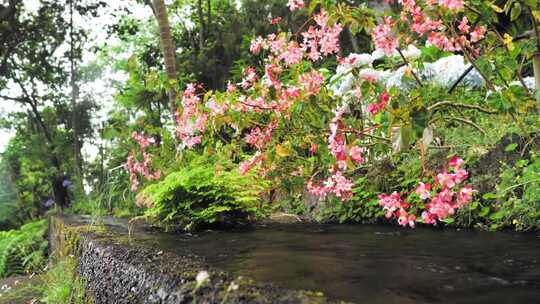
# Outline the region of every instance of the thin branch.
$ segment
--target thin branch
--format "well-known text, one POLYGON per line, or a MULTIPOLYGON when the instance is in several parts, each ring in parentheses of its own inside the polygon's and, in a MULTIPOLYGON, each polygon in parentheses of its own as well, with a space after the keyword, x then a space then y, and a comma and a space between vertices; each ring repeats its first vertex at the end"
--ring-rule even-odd
POLYGON ((445 117, 445 119, 449 120, 453 120, 461 122, 469 125, 476 129, 480 132, 485 136, 487 136, 487 133, 477 124, 469 120, 463 118, 455 117, 451 116, 453 117, 445 117))
POLYGON ((454 90, 459 84, 474 68, 473 64, 472 66, 471 64, 460 76, 452 85, 448 92, 449 94, 453 92, 454 90))
POLYGON ((369 137, 375 139, 381 140, 387 143, 390 143, 391 141, 391 140, 386 138, 374 135, 373 135, 352 129, 344 129, 343 131, 346 133, 355 133, 353 134, 369 137))
POLYGON ((411 72, 417 83, 418 83, 421 88, 423 85, 421 81, 414 71, 414 70, 411 66, 409 62, 403 54, 399 47, 396 49, 401 57, 404 61, 406 65, 410 68, 411 72))
POLYGON ((464 148, 474 146, 469 144, 470 145, 451 145, 441 146, 437 146, 431 145, 427 147, 430 149, 448 149, 448 150, 460 148, 464 148))
MULTIPOLYGON (((511 57, 511 53, 509 48, 508 47, 505 43, 503 37, 494 25, 492 25, 492 28, 496 35, 501 45, 509 56, 511 57)), ((524 81, 520 73, 521 71, 521 67, 516 73, 521 85, 525 90, 528 96, 532 98, 532 95, 529 90, 524 81)), ((510 86, 509 85, 499 72, 499 75, 501 78, 505 83, 508 88, 510 86)))
POLYGON ((24 98, 20 98, 1 95, 0 96, 1 99, 13 101, 26 103, 29 101, 24 98))
POLYGON ((429 112, 436 108, 443 106, 449 106, 459 108, 463 108, 476 110, 487 114, 497 114, 497 112, 486 109, 479 106, 466 104, 459 103, 455 103, 450 101, 444 101, 437 103, 429 107, 428 108, 429 112))
POLYGON ((536 42, 537 52, 540 52, 540 31, 539 26, 533 13, 532 9, 529 7, 527 7, 529 11, 529 13, 531 17, 531 21, 533 26, 534 34, 536 37, 536 42))

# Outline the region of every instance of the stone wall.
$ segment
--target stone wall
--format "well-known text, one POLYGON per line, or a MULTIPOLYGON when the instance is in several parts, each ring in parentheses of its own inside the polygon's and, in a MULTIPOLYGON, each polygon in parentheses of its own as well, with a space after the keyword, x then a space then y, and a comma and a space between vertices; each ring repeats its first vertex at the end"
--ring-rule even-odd
POLYGON ((79 274, 86 282, 87 294, 94 299, 96 304, 105 303, 331 303, 320 293, 282 289, 269 284, 261 284, 246 278, 232 276, 222 271, 208 267, 202 258, 194 255, 179 256, 137 243, 136 239, 130 239, 126 233, 89 225, 84 221, 59 217, 51 217, 50 228, 51 252, 56 256, 72 254, 78 258, 79 274), (198 285, 196 278, 202 270, 210 274, 207 282, 198 285))

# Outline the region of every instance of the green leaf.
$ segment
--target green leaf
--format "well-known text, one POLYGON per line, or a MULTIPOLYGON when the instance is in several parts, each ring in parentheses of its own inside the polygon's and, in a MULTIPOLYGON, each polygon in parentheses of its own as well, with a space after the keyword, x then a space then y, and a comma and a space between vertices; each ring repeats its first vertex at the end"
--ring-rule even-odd
POLYGON ((538 4, 537 1, 539 0, 524 0, 524 3, 528 6, 532 8, 536 8, 538 4))
POLYGON ((455 219, 453 218, 448 218, 444 219, 444 222, 447 224, 451 224, 455 222, 455 219))
POLYGON ((486 193, 482 196, 483 199, 488 200, 493 199, 497 199, 498 197, 499 196, 494 193, 490 192, 486 193))
POLYGON ((507 1, 504 7, 504 11, 507 15, 508 14, 511 8, 514 3, 514 0, 510 0, 508 1, 507 1))
POLYGON ((495 220, 500 220, 505 216, 505 212, 503 211, 499 211, 495 213, 491 215, 490 214, 490 219, 495 220))
POLYGON ((517 145, 519 144, 514 143, 507 145, 505 148, 505 152, 511 152, 515 150, 517 150, 515 149, 519 146, 517 145))
POLYGON ((511 21, 514 21, 518 19, 521 14, 521 7, 520 3, 515 3, 515 4, 512 8, 510 16, 511 16, 511 21))
POLYGON ((479 216, 484 217, 488 215, 490 211, 490 208, 486 206, 487 207, 483 207, 480 212, 479 215, 479 216))

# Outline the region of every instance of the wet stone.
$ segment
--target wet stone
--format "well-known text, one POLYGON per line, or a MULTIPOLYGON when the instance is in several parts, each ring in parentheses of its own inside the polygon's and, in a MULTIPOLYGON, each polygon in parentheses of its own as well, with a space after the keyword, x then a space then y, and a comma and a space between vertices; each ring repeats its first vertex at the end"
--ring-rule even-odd
MULTIPOLYGON (((354 225, 270 224, 247 231, 207 231, 191 235, 163 233, 134 228, 131 238, 126 237, 126 223, 104 218, 107 233, 81 232, 80 274, 87 280, 89 294, 94 294, 97 303, 221 303, 226 296, 226 303, 323 303, 344 301, 356 303, 384 304, 423 303, 451 304, 456 303, 513 303, 536 303, 540 295, 540 243, 536 234, 523 234, 504 232, 494 233, 464 230, 424 229, 405 230, 395 227, 371 225, 354 225), (201 270, 209 272, 209 281, 197 287, 196 277, 201 270), (240 287, 227 294, 232 282, 240 287)), ((84 219, 80 219, 71 225, 84 224, 84 219)))

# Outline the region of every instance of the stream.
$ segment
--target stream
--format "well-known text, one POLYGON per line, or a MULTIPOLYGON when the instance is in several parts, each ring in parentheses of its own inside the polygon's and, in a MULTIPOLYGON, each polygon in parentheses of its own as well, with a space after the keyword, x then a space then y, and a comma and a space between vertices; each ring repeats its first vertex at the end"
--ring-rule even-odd
POLYGON ((181 254, 195 254, 204 257, 209 265, 228 271, 239 276, 248 276, 258 281, 271 283, 285 288, 323 291, 330 299, 372 304, 443 303, 540 303, 540 233, 487 232, 466 230, 421 228, 407 229, 396 227, 372 225, 307 225, 273 225, 248 231, 209 231, 190 236, 159 233, 139 237, 163 249, 181 254))

